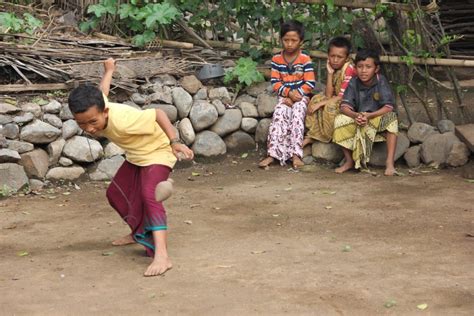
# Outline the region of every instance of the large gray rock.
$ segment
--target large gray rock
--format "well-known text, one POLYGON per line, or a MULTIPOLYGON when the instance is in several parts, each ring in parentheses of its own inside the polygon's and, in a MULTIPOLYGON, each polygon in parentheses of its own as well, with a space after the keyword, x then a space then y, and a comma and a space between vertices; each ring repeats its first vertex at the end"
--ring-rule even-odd
MULTIPOLYGON (((378 166, 382 167, 385 166, 386 159, 387 155, 387 147, 386 142, 378 142, 374 143, 372 153, 370 158, 369 163, 374 166, 378 166)), ((409 147, 410 142, 407 136, 403 133, 399 133, 397 139, 397 143, 395 152, 394 161, 396 161, 405 154, 409 147)))
POLYGON ((162 85, 171 86, 175 86, 177 83, 176 79, 172 76, 168 74, 164 74, 157 77, 153 78, 152 82, 154 83, 158 83, 162 85))
POLYGON ((59 129, 63 128, 62 127, 62 120, 57 116, 53 114, 47 114, 49 113, 43 115, 43 121, 59 129))
POLYGON ((312 155, 315 159, 319 159, 332 162, 335 163, 339 163, 342 159, 344 157, 343 154, 341 147, 336 144, 332 143, 325 143, 317 141, 316 142, 312 144, 312 155))
POLYGON ((4 125, 2 129, 2 134, 8 139, 16 139, 18 138, 20 129, 16 123, 10 123, 5 125, 4 125))
POLYGON ((0 125, 8 124, 9 123, 13 122, 13 117, 9 115, 0 114, 0 125))
POLYGON ((108 180, 112 179, 125 160, 122 156, 113 156, 113 157, 101 160, 97 167, 93 172, 89 174, 90 179, 94 181, 99 181, 108 180))
POLYGON ((416 122, 412 124, 408 130, 407 136, 411 142, 417 144, 419 143, 423 143, 428 136, 438 133, 434 127, 425 123, 417 122, 416 122))
POLYGON ((258 120, 254 118, 244 117, 242 120, 241 125, 241 129, 246 132, 249 133, 255 133, 258 124, 258 120))
POLYGON ((81 162, 92 162, 99 159, 103 156, 103 149, 100 143, 93 139, 89 139, 85 137, 79 136, 74 136, 65 143, 63 150, 63 154, 74 161, 81 162))
POLYGON ((155 92, 148 96, 149 101, 152 102, 163 102, 167 104, 171 104, 173 103, 173 99, 171 91, 169 87, 165 87, 168 89, 162 89, 164 90, 155 92))
POLYGON ((219 117, 220 116, 224 115, 226 108, 224 104, 223 104, 221 100, 217 99, 215 100, 213 100, 212 103, 215 107, 217 111, 219 117))
POLYGON ((37 120, 32 123, 22 128, 20 135, 20 140, 28 142, 35 144, 46 144, 51 142, 58 138, 61 134, 61 131, 53 126, 41 121, 37 120))
POLYGON ((254 118, 258 117, 258 113, 257 108, 254 104, 247 102, 242 102, 239 104, 239 108, 241 109, 243 117, 252 117, 254 118))
POLYGON ((225 138, 224 141, 229 152, 244 152, 252 150, 255 150, 256 146, 256 144, 252 136, 242 131, 236 131, 225 138))
POLYGON ((207 87, 203 87, 197 91, 195 95, 194 93, 193 100, 207 100, 208 96, 208 92, 207 87))
POLYGON ((268 82, 262 82, 251 85, 248 89, 247 87, 246 91, 250 96, 257 97, 261 94, 266 92, 270 92, 272 91, 271 84, 268 82))
POLYGON ((258 113, 260 117, 271 117, 273 113, 278 100, 276 96, 273 96, 265 94, 260 94, 257 99, 257 107, 258 113))
POLYGON ((40 105, 39 105, 35 103, 26 103, 21 105, 21 110, 24 112, 32 113, 36 118, 40 117, 42 113, 42 109, 41 109, 40 105))
POLYGON ((188 146, 192 144, 195 140, 195 135, 196 137, 191 121, 187 118, 183 118, 179 123, 178 127, 180 134, 181 138, 184 142, 188 146))
POLYGON ((8 146, 8 142, 4 135, 2 134, 1 133, 1 129, 0 131, 0 149, 3 148, 7 148, 8 146))
POLYGON ((16 113, 20 111, 20 108, 17 107, 13 105, 6 103, 0 103, 0 114, 11 114, 16 113))
POLYGON ((247 94, 244 94, 237 97, 234 103, 235 106, 239 106, 242 102, 247 102, 255 105, 256 103, 256 98, 253 97, 247 94))
POLYGON ((193 94, 197 93, 200 88, 202 87, 202 83, 194 75, 190 75, 188 76, 184 76, 180 81, 181 86, 188 92, 191 94, 193 94))
POLYGON ((270 125, 272 120, 268 118, 267 118, 260 120, 257 126, 255 134, 255 139, 257 143, 262 143, 262 144, 267 142, 267 139, 270 125))
POLYGON ((441 120, 437 122, 437 127, 440 133, 453 132, 455 131, 455 124, 450 120, 441 120))
POLYGON ((420 153, 421 149, 421 145, 417 145, 409 148, 404 155, 404 158, 409 168, 415 168, 421 165, 421 157, 420 153))
POLYGON ((427 137, 421 146, 421 155, 422 161, 426 164, 434 163, 440 165, 446 163, 448 156, 451 151, 454 144, 455 143, 459 142, 459 140, 454 134, 449 132, 444 134, 433 134, 427 137))
POLYGON ((17 151, 5 148, 1 149, 0 150, 0 163, 16 163, 16 162, 20 161, 21 158, 18 152, 17 151))
POLYGON ((209 90, 209 97, 211 100, 215 100, 216 99, 220 100, 224 103, 229 103, 231 102, 231 98, 229 93, 226 87, 221 87, 217 88, 214 88, 209 90))
POLYGON ((172 89, 173 102, 178 110, 179 119, 180 118, 184 118, 188 116, 193 105, 193 100, 191 95, 181 87, 176 87, 172 89))
POLYGON ((62 138, 64 138, 66 140, 77 134, 79 134, 78 133, 80 129, 76 121, 74 120, 68 120, 64 122, 62 128, 62 138))
POLYGON ((131 101, 135 104, 142 106, 147 102, 147 98, 141 94, 137 93, 133 93, 131 97, 131 101))
POLYGON ((458 143, 454 143, 452 148, 447 158, 447 159, 446 163, 450 166, 455 167, 459 167, 464 165, 469 161, 470 151, 468 147, 463 143, 461 142, 456 142, 458 143))
POLYGON ((71 111, 68 105, 69 104, 63 104, 61 110, 59 114, 59 116, 63 121, 71 119, 74 119, 74 116, 71 111))
POLYGON ((224 116, 219 117, 215 124, 209 129, 222 137, 230 133, 239 129, 241 124, 242 118, 242 114, 240 109, 229 109, 225 111, 224 116))
POLYGON ((61 138, 57 140, 49 144, 48 143, 47 149, 49 156, 49 166, 57 164, 59 159, 61 155, 65 144, 66 144, 66 140, 65 140, 61 138))
POLYGON ((114 156, 120 156, 125 154, 125 151, 113 142, 110 142, 105 146, 104 151, 104 157, 106 158, 110 158, 114 156))
POLYGON ((51 100, 50 102, 42 107, 43 112, 46 113, 60 113, 62 106, 59 102, 55 100, 51 100))
POLYGON ((49 166, 49 158, 47 153, 42 149, 35 149, 35 150, 25 153, 21 155, 21 160, 20 164, 23 166, 26 173, 29 178, 44 178, 48 170, 49 166))
POLYGON ((204 131, 197 134, 195 141, 192 147, 193 152, 197 156, 201 156, 209 158, 213 157, 217 157, 226 154, 226 146, 223 140, 215 133, 211 131, 204 131))
POLYGON ((58 160, 59 165, 65 167, 72 166, 74 162, 70 159, 66 157, 60 157, 59 162, 58 160))
POLYGON ((21 141, 13 140, 7 140, 7 146, 9 149, 17 151, 20 154, 30 151, 34 149, 34 145, 30 143, 21 141))
POLYGON ((85 172, 84 168, 83 168, 79 166, 75 166, 71 167, 56 167, 49 170, 46 175, 46 179, 51 180, 76 180, 80 178, 85 172))
POLYGON ((24 124, 31 122, 34 118, 35 117, 33 113, 29 112, 25 112, 23 115, 14 117, 13 120, 15 123, 23 125, 24 124))
POLYGON ((23 167, 17 164, 11 163, 2 163, 0 166, 0 189, 6 189, 15 192, 21 189, 29 184, 28 178, 25 172, 23 167))
POLYGON ((151 108, 155 109, 159 109, 165 112, 168 118, 171 122, 172 123, 176 122, 176 121, 178 117, 178 110, 175 106, 168 104, 151 104, 143 108, 145 109, 149 109, 151 108))
POLYGON ((190 119, 194 129, 197 132, 207 128, 212 125, 217 121, 218 117, 218 113, 215 107, 211 104, 205 101, 195 101, 194 105, 193 105, 189 114, 189 119, 190 119))

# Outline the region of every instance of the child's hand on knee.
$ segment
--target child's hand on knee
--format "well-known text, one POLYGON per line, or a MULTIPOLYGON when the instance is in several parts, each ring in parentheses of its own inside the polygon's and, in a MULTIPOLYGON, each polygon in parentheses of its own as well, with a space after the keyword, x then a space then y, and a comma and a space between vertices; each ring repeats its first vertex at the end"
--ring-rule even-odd
POLYGON ((290 98, 284 98, 282 102, 284 104, 288 106, 288 107, 292 107, 294 103, 290 98))
POLYGON ((300 93, 296 90, 291 90, 289 93, 289 95, 290 99, 294 102, 298 102, 302 100, 303 98, 300 93))

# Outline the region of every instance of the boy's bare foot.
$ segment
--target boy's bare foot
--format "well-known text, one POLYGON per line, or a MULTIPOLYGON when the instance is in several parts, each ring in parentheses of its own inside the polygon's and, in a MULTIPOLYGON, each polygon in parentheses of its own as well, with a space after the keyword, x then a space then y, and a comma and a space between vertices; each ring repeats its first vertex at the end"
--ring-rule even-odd
POLYGON ((268 157, 260 161, 258 165, 260 168, 264 168, 268 166, 274 162, 274 158, 270 156, 268 156, 268 157))
POLYGON ((396 169, 392 166, 387 166, 384 173, 385 176, 391 176, 395 175, 396 171, 396 169))
POLYGON ((311 138, 305 138, 303 141, 302 146, 303 148, 307 146, 308 145, 312 144, 315 141, 311 138))
POLYGON ((148 277, 152 276, 156 276, 164 274, 166 271, 171 269, 172 268, 172 264, 168 257, 158 257, 153 260, 144 273, 144 276, 148 277))
POLYGON ((349 162, 345 162, 342 166, 335 169, 335 172, 339 174, 341 174, 353 168, 354 166, 354 162, 350 161, 349 162))
POLYGON ((303 166, 304 166, 304 162, 301 159, 301 158, 296 155, 294 155, 292 160, 293 168, 297 169, 303 166))
POLYGON ((134 240, 132 235, 130 234, 127 235, 116 240, 112 242, 112 245, 117 246, 121 246, 135 243, 135 240, 134 240))

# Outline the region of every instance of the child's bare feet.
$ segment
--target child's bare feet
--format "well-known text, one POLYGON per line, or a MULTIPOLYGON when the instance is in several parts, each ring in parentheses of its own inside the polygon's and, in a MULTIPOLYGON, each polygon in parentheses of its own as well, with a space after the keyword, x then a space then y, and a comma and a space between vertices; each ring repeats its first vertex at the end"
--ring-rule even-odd
POLYGON ((341 174, 353 168, 354 166, 354 162, 352 161, 346 161, 343 165, 335 169, 335 172, 339 174, 341 174))
POLYGON ((315 141, 311 138, 305 138, 303 141, 302 146, 303 148, 307 146, 308 145, 312 144, 315 141))
POLYGON ((396 169, 392 166, 387 166, 384 173, 385 176, 391 176, 395 175, 396 171, 396 169))
POLYGON ((172 268, 172 264, 168 257, 159 257, 154 259, 152 262, 148 267, 144 273, 144 276, 148 277, 152 276, 156 276, 164 274, 166 271, 171 269, 172 268))
POLYGON ((293 167, 293 168, 297 169, 303 166, 304 166, 304 162, 301 159, 301 158, 296 155, 293 155, 292 161, 293 167))
POLYGON ((135 243, 135 240, 134 240, 132 235, 130 234, 127 235, 116 240, 112 242, 112 245, 117 246, 121 246, 135 243))
POLYGON ((268 156, 268 157, 260 161, 258 165, 260 168, 264 168, 268 166, 274 162, 274 158, 270 156, 268 156))

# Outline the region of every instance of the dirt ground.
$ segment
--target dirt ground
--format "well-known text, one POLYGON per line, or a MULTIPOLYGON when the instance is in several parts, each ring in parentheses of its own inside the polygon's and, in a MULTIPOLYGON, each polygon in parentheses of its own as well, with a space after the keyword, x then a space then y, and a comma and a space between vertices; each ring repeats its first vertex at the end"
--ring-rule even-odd
POLYGON ((267 171, 256 169, 257 156, 231 158, 219 163, 195 166, 175 171, 176 193, 166 204, 169 215, 169 250, 175 267, 162 277, 146 278, 141 275, 150 260, 139 245, 113 247, 110 242, 116 237, 127 234, 128 230, 105 200, 106 183, 79 183, 80 190, 73 187, 55 187, 40 195, 14 196, 0 202, 0 303, 2 315, 128 315, 181 314, 204 315, 310 315, 472 315, 474 308, 474 238, 468 236, 474 233, 474 185, 461 177, 459 170, 430 170, 414 175, 402 168, 405 176, 390 178, 354 172, 336 176, 329 167, 319 165, 297 173, 276 165, 267 171), (427 304, 425 311, 418 308, 419 304, 427 304))

